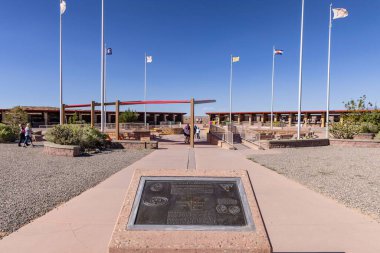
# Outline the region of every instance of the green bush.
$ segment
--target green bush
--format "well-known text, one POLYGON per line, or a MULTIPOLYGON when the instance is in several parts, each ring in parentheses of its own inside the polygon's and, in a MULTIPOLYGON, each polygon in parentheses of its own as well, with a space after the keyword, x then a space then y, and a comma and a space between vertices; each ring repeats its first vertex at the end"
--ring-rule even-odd
POLYGON ((374 138, 377 140, 380 140, 380 132, 379 133, 378 132, 374 138))
POLYGON ((90 149, 99 148, 103 147, 105 142, 106 136, 96 129, 89 126, 82 127, 77 125, 58 125, 53 128, 48 130, 45 136, 46 140, 57 144, 64 145, 79 145, 83 149, 90 149))
POLYGON ((360 133, 361 129, 361 125, 356 124, 352 122, 343 122, 345 123, 338 122, 340 123, 335 123, 331 125, 330 133, 335 137, 333 138, 342 139, 352 139, 356 134, 360 133))
POLYGON ((368 122, 363 122, 362 124, 361 122, 360 128, 361 126, 360 132, 363 133, 378 133, 379 131, 379 126, 375 124, 368 122))
POLYGON ((0 123, 0 143, 9 142, 14 142, 16 139, 17 135, 13 128, 10 126, 3 124, 0 123))

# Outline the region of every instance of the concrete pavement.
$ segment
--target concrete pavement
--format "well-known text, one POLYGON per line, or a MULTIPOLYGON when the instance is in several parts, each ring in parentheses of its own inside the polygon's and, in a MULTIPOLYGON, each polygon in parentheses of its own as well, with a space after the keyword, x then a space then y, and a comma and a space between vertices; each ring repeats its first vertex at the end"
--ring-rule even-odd
POLYGON ((97 186, 87 191, 41 217, 0 241, 0 252, 13 253, 17 252, 82 253, 105 253, 127 189, 134 168, 151 169, 159 168, 174 169, 245 169, 249 171, 253 185, 268 231, 275 252, 319 252, 376 253, 380 252, 380 224, 372 219, 356 211, 347 208, 337 202, 312 191, 301 185, 255 163, 244 158, 249 150, 243 152, 220 149, 215 146, 199 145, 193 150, 186 145, 176 142, 177 138, 173 138, 167 142, 160 144, 161 148, 125 169, 117 173, 97 186))

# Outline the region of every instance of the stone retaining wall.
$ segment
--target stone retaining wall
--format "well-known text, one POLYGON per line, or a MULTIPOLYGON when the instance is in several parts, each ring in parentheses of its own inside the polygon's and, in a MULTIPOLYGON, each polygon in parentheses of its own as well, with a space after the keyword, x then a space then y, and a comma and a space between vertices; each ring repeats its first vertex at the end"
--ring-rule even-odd
POLYGON ((44 142, 44 146, 43 153, 45 154, 58 156, 75 157, 80 156, 80 148, 79 146, 65 145, 61 145, 49 142, 44 142))
POLYGON ((158 142, 156 141, 151 141, 147 142, 135 140, 120 140, 116 141, 116 140, 111 142, 111 148, 118 149, 158 149, 158 142))
POLYGON ((380 140, 360 140, 342 139, 330 139, 330 145, 334 146, 349 147, 355 147, 374 148, 380 148, 380 140))
POLYGON ((307 147, 324 146, 328 146, 329 144, 329 139, 302 139, 300 140, 272 140, 265 142, 261 142, 261 146, 266 149, 283 148, 288 148, 307 147))

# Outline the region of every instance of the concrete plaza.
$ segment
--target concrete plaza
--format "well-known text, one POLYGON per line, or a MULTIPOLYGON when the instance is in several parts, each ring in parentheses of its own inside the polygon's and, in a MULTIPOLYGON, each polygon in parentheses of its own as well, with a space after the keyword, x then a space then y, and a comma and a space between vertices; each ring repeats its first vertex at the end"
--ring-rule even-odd
POLYGON ((18 231, 0 240, 0 252, 13 253, 17 252, 82 253, 105 253, 116 221, 123 203, 126 191, 134 169, 181 169, 185 170, 222 169, 245 169, 249 172, 262 214, 265 221, 274 252, 317 252, 330 253, 334 252, 359 253, 380 253, 380 224, 373 219, 321 195, 258 164, 245 158, 252 151, 248 150, 236 151, 226 150, 201 142, 193 149, 179 142, 179 137, 174 137, 160 144, 160 149, 150 154, 137 162, 115 174, 97 186, 76 197, 22 228, 18 231))

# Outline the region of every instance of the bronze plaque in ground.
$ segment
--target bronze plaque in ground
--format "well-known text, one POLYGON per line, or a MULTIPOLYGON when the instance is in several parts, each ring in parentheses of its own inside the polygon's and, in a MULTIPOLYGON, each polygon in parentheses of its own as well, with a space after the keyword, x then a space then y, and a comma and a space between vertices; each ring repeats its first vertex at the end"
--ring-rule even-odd
POLYGON ((244 190, 239 178, 193 177, 142 177, 140 183, 128 228, 133 229, 179 229, 177 230, 187 229, 214 230, 221 226, 222 230, 235 229, 253 229, 254 227, 252 220, 246 217, 251 217, 244 190))
POLYGON ((257 203, 249 175, 246 170, 188 170, 154 169, 137 169, 134 173, 121 211, 109 245, 109 253, 149 252, 154 253, 171 253, 180 252, 195 253, 199 252, 210 253, 237 252, 264 253, 271 253, 272 251, 268 236, 257 203))

